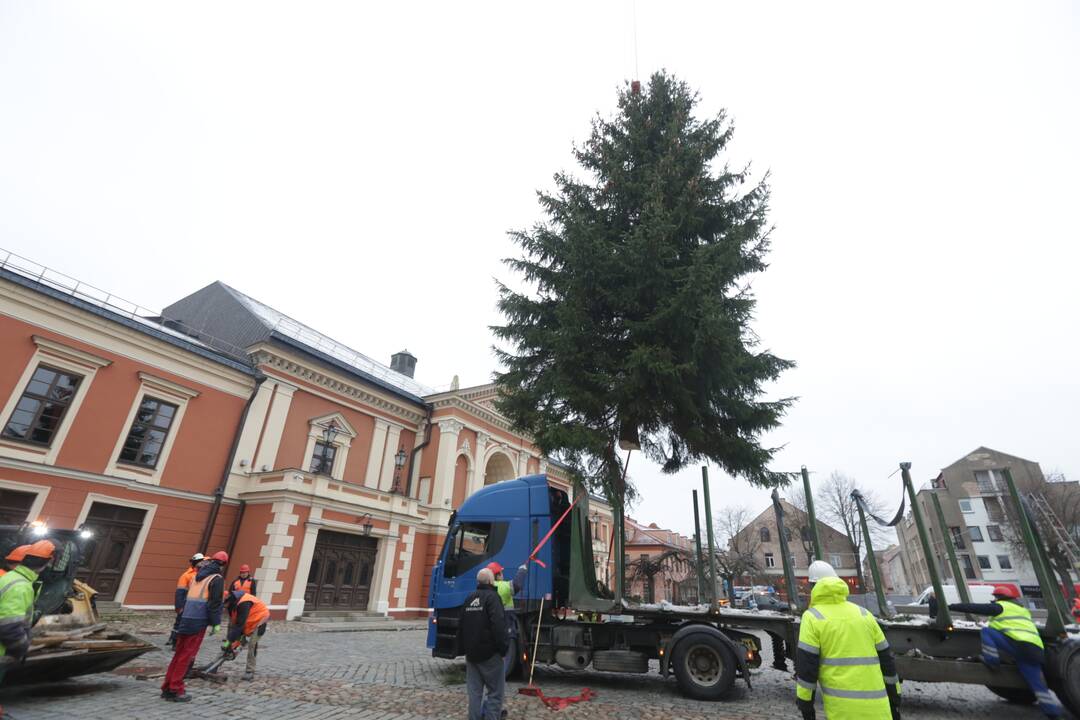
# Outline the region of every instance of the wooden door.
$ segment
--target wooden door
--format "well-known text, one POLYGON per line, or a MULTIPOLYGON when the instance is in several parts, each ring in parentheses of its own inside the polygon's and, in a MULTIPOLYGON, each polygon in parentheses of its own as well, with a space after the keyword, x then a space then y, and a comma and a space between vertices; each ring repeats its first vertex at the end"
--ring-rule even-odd
POLYGON ((95 502, 89 511, 85 524, 94 534, 86 544, 77 577, 99 592, 98 599, 106 601, 114 599, 143 523, 145 510, 95 502))
POLYGON ((27 521, 35 519, 28 517, 30 509, 36 498, 36 494, 5 489, 0 489, 0 525, 21 525, 27 521))
POLYGON ((366 610, 370 597, 370 587, 378 542, 372 538, 320 530, 316 543, 305 594, 305 608, 309 610, 366 610))

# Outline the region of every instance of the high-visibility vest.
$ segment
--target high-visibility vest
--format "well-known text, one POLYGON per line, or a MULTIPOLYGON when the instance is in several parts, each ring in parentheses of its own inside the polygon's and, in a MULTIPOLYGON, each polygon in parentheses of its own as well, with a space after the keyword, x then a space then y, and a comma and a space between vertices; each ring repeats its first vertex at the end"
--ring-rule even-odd
POLYGON ((500 580, 495 582, 495 587, 503 604, 504 608, 509 609, 514 609, 513 588, 511 581, 500 580))
POLYGON ((190 567, 179 576, 177 583, 177 589, 189 589, 196 576, 196 568, 190 567))
POLYGON ((1033 621, 1029 610, 1013 602, 1004 600, 995 600, 994 602, 1002 607, 1002 612, 990 620, 989 627, 1001 632, 1014 641, 1031 643, 1040 648, 1044 647, 1043 642, 1033 621))
MULTIPOLYGON (((811 606, 801 616, 798 649, 821 656, 817 685, 821 690, 825 713, 829 720, 891 720, 892 715, 886 687, 886 678, 882 674, 878 652, 888 649, 889 645, 878 623, 866 609, 846 601, 847 585, 839 578, 824 578, 816 584, 811 597, 811 606)), ((797 698, 811 700, 815 685, 797 677, 797 698)), ((887 678, 899 690, 898 678, 887 678)))
MULTIPOLYGON (((269 610, 263 602, 249 593, 245 593, 237 602, 237 607, 242 603, 247 602, 251 602, 252 606, 249 612, 243 631, 244 636, 250 636, 261 625, 269 619, 269 610)), ((234 610, 231 614, 234 622, 238 613, 234 610)))
POLYGON ((194 619, 209 623, 209 612, 208 603, 210 582, 221 575, 211 574, 200 580, 196 580, 190 585, 185 605, 181 614, 181 619, 194 619))
POLYGON ((252 587, 252 580, 250 577, 246 579, 237 578, 233 583, 231 590, 236 591, 242 591, 246 593, 251 593, 252 587))
MULTIPOLYGON (((38 577, 37 573, 24 566, 19 566, 0 577, 0 625, 21 625, 28 632, 32 621, 34 606, 37 597, 38 589, 34 585, 38 577)), ((4 656, 6 652, 5 646, 0 642, 0 657, 4 656)))

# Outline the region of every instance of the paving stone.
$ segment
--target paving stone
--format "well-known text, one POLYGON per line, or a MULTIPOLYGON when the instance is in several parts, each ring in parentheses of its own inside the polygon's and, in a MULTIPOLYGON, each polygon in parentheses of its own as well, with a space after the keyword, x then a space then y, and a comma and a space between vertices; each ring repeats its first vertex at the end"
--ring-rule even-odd
MULTIPOLYGON (((223 716, 238 720, 421 720, 465 717, 464 662, 433 659, 425 646, 425 631, 376 632, 329 634, 314 631, 304 623, 274 623, 260 645, 258 672, 253 682, 240 681, 244 658, 224 665, 230 679, 221 685, 197 680, 187 683, 193 702, 181 706, 158 699, 159 680, 141 681, 120 672, 78 678, 48 687, 0 689, 0 702, 13 720, 53 720, 72 717, 157 720, 192 717, 223 716)), ((726 700, 709 704, 681 697, 672 678, 665 679, 654 673, 642 676, 537 667, 535 681, 549 696, 577 695, 584 686, 596 691, 596 699, 561 710, 558 720, 715 720, 756 720, 799 717, 794 705, 794 684, 791 674, 771 669, 767 643, 763 668, 752 674, 752 691, 740 682, 726 700)), ((903 714, 907 720, 1009 716, 1009 720, 1034 720, 1041 717, 1035 708, 1005 704, 984 688, 950 684, 905 683, 903 714)), ((506 700, 510 718, 529 720, 556 720, 542 702, 517 693, 524 681, 509 683, 506 700)), ((139 666, 164 668, 171 656, 161 648, 135 661, 139 666)), ((207 638, 199 655, 199 663, 209 662, 218 652, 217 638, 207 638)), ((168 616, 135 621, 138 628, 169 629, 168 616)))

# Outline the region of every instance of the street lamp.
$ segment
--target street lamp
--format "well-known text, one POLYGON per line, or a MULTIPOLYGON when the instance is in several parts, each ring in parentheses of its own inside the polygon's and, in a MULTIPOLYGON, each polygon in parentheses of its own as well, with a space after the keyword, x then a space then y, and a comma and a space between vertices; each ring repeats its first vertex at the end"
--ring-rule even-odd
POLYGON ((335 420, 331 420, 324 426, 323 435, 324 440, 328 445, 332 445, 340 431, 340 429, 335 420))
POLYGON ((395 469, 394 481, 391 491, 393 493, 401 493, 400 477, 402 469, 404 466, 407 458, 407 454, 401 445, 398 452, 394 455, 395 469))

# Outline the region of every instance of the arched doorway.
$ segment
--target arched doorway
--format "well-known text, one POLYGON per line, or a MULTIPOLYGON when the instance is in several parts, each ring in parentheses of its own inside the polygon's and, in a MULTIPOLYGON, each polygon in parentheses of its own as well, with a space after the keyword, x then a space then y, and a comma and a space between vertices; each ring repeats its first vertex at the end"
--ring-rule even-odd
POLYGON ((517 474, 511 461, 503 452, 495 452, 489 459, 485 467, 484 484, 488 485, 507 480, 516 478, 517 474))

